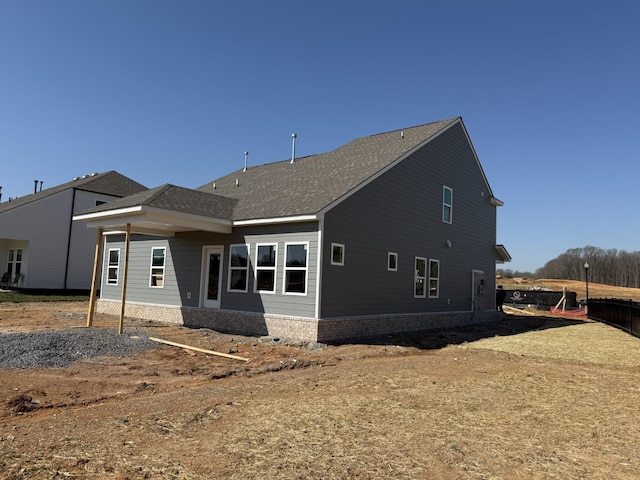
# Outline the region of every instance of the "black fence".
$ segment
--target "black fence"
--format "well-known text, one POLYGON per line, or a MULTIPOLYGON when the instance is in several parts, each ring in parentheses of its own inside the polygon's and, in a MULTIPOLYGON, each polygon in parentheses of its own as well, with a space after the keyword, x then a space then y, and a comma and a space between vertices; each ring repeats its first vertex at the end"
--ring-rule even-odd
MULTIPOLYGON (((520 306, 528 306, 535 307, 542 310, 548 310, 552 307, 555 307, 561 300, 563 296, 563 292, 558 292, 538 290, 523 290, 505 289, 506 297, 504 303, 520 306)), ((565 292, 566 308, 573 308, 577 307, 576 292, 565 292)))
POLYGON ((588 304, 588 316, 589 318, 611 324, 627 331, 635 336, 640 337, 640 303, 631 300, 609 299, 589 299, 588 304))

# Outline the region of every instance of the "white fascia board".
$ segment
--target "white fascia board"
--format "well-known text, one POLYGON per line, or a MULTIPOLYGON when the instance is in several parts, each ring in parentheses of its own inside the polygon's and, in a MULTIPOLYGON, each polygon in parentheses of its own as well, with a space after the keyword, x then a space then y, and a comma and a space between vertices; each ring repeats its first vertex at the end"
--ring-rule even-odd
POLYGON ((499 207, 504 205, 504 202, 492 196, 490 199, 492 205, 495 206, 499 207))
POLYGON ((111 210, 85 214, 81 214, 73 216, 73 220, 81 220, 85 221, 92 220, 96 220, 107 217, 114 217, 118 216, 129 215, 133 213, 139 213, 143 211, 143 206, 135 206, 121 209, 111 210))
POLYGON ((129 222, 135 229, 136 223, 140 232, 166 232, 173 234, 177 231, 194 230, 210 231, 222 233, 231 233, 233 223, 229 220, 220 219, 173 211, 147 206, 138 206, 122 209, 86 214, 75 216, 74 220, 86 221, 89 227, 120 229, 129 222))
POLYGON ((311 221, 316 221, 319 219, 318 215, 313 214, 311 215, 304 215, 288 217, 267 218, 261 219, 245 220, 233 221, 233 227, 256 225, 274 224, 285 223, 297 223, 311 221))

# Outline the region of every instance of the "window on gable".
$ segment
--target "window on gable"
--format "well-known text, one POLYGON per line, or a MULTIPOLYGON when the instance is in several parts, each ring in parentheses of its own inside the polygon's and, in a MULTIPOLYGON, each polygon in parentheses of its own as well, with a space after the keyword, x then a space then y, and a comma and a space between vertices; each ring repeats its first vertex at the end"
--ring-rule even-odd
POLYGON ((443 201, 442 220, 443 222, 451 224, 452 222, 453 194, 453 190, 447 186, 443 186, 443 201))
POLYGON ((414 288, 414 298, 426 298, 425 282, 426 284, 426 258, 419 257, 415 257, 415 265, 414 288))
POLYGON ((152 250, 151 266, 150 281, 150 287, 156 287, 160 288, 164 286, 165 266, 166 247, 153 247, 152 250))
POLYGON ((107 285, 118 285, 119 269, 119 257, 120 249, 109 249, 108 254, 107 277, 107 285))
POLYGON ((429 261, 429 298, 439 298, 439 261, 431 259, 429 261))
POLYGON ((266 245, 256 245, 256 268, 255 291, 260 292, 264 292, 275 293, 276 274, 277 244, 268 244, 266 245))
POLYGON ((289 294, 306 294, 307 288, 307 282, 308 246, 305 242, 298 244, 288 244, 285 246, 286 250, 285 275, 284 284, 284 293, 289 294))
POLYGON ((229 274, 228 291, 247 292, 248 288, 249 247, 246 245, 230 245, 229 274))
POLYGON ((398 254, 393 252, 388 252, 388 263, 387 267, 388 271, 397 271, 398 267, 398 254))
POLYGON ((344 260, 345 248, 344 244, 332 243, 331 246, 331 264, 333 265, 344 266, 344 260))

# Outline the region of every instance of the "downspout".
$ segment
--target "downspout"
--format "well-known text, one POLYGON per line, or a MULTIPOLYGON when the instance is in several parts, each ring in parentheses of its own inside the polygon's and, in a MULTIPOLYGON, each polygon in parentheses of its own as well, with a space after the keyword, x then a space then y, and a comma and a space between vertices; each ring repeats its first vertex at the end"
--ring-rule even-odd
POLYGON ((74 212, 76 192, 76 188, 73 188, 73 194, 71 207, 71 211, 69 225, 68 238, 66 256, 66 261, 64 279, 64 289, 67 289, 68 274, 70 255, 70 248, 72 233, 73 216, 74 212))

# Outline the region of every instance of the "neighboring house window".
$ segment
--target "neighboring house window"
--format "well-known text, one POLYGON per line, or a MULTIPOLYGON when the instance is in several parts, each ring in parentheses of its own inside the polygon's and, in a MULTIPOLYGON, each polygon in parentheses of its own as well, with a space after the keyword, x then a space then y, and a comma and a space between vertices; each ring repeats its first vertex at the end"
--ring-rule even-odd
POLYGON ((284 293, 293 294, 306 294, 307 280, 307 270, 308 258, 307 260, 308 247, 305 242, 300 244, 286 244, 286 251, 285 273, 284 286, 284 293))
POLYGON ((426 278, 426 258, 416 257, 415 260, 415 278, 414 297, 419 298, 425 298, 426 296, 425 284, 426 278))
POLYGON ((150 282, 150 287, 164 287, 165 265, 166 247, 153 247, 152 250, 151 269, 150 282))
POLYGON ((108 254, 107 279, 107 284, 112 285, 118 285, 119 269, 119 257, 120 249, 109 249, 108 254))
POLYGON ((247 292, 248 288, 248 271, 249 263, 248 259, 249 255, 249 247, 246 245, 231 245, 230 249, 231 253, 229 263, 229 291, 247 292))
POLYGON ((393 252, 388 252, 388 271, 397 271, 398 258, 398 254, 393 252))
POLYGON ((335 265, 344 266, 344 261, 345 247, 343 244, 333 243, 331 245, 331 264, 335 265))
POLYGON ((437 298, 439 295, 439 261, 430 259, 429 262, 429 298, 437 298))
POLYGON ((269 244, 265 245, 256 245, 256 268, 255 291, 275 293, 276 268, 277 248, 277 244, 269 244))
POLYGON ((21 274, 22 267, 22 263, 23 249, 9 249, 8 254, 8 258, 7 273, 11 276, 21 274))
POLYGON ((453 195, 453 191, 450 187, 443 186, 443 205, 442 218, 443 222, 451 224, 452 222, 453 195))

